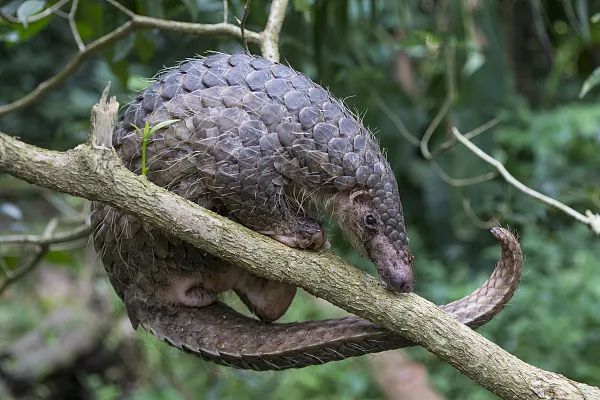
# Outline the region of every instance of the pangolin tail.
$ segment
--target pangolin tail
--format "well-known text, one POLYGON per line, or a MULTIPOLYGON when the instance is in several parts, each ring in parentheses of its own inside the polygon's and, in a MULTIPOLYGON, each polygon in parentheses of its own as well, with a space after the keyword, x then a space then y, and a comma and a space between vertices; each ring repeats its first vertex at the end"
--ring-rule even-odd
MULTIPOLYGON (((129 312, 135 312, 135 317, 144 328, 168 344, 208 360, 225 365, 244 369, 263 370, 279 370, 304 367, 371 353, 412 346, 412 342, 369 321, 355 317, 293 323, 267 323, 242 315, 220 302, 203 308, 154 306, 146 303, 142 306, 128 307, 129 312)), ((461 322, 473 328, 481 326, 500 312, 516 291, 521 277, 523 257, 518 241, 510 231, 497 227, 491 230, 492 235, 500 242, 502 253, 490 278, 480 287, 468 296, 440 307, 461 322)))

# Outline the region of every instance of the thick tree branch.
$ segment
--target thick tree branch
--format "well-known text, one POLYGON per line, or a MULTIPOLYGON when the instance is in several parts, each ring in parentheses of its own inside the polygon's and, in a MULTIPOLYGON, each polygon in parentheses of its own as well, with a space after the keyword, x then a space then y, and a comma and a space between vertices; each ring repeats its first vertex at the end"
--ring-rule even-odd
POLYGON ((74 195, 103 202, 144 220, 212 254, 265 278, 294 284, 355 314, 379 324, 426 348, 504 399, 600 399, 600 389, 572 381, 562 376, 528 365, 457 321, 428 301, 414 294, 394 295, 375 279, 361 272, 330 253, 317 253, 292 249, 209 211, 149 182, 145 177, 135 175, 123 167, 114 150, 81 145, 67 152, 48 151, 31 146, 0 132, 0 170, 32 183, 74 195))

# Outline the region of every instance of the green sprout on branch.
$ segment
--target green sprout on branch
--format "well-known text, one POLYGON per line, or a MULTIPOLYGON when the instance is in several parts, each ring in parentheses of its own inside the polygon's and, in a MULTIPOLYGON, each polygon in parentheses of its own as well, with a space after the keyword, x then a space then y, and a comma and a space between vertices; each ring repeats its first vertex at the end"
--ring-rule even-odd
POLYGON ((142 141, 141 145, 142 145, 141 151, 142 153, 142 170, 141 172, 142 176, 146 176, 147 171, 146 160, 146 151, 148 142, 151 136, 159 130, 167 127, 179 121, 179 119, 169 119, 161 122, 151 127, 148 121, 145 122, 143 129, 133 124, 130 125, 135 128, 138 133, 141 137, 142 141))

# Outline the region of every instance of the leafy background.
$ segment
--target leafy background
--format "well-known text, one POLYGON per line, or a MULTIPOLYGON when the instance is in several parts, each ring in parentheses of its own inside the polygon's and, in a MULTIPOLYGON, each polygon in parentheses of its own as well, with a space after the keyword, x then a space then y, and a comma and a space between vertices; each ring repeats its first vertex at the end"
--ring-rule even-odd
MULTIPOLYGON (((460 144, 437 156, 433 165, 405 136, 421 137, 446 101, 450 109, 432 134, 431 149, 450 139, 449 127, 456 126, 465 133, 495 118, 499 123, 474 141, 504 164, 521 181, 580 210, 600 210, 600 88, 594 87, 600 77, 600 5, 593 1, 515 1, 505 2, 429 0, 399 2, 294 0, 288 10, 281 41, 282 60, 311 77, 347 103, 379 137, 398 178, 416 270, 417 292, 435 302, 445 302, 471 291, 488 275, 499 250, 483 227, 495 219, 519 232, 527 259, 521 288, 503 313, 481 329, 481 333, 526 362, 592 385, 600 385, 600 312, 600 248, 597 237, 576 221, 519 193, 499 178, 461 187, 440 172, 457 179, 483 175, 490 169, 460 144)), ((41 330, 47 348, 59 343, 60 334, 41 323, 62 308, 77 316, 83 307, 77 293, 81 280, 91 284, 86 288, 109 298, 110 327, 98 346, 75 364, 79 370, 44 374, 41 380, 26 383, 22 396, 33 398, 56 397, 60 386, 73 398, 183 399, 188 398, 344 399, 383 398, 370 356, 299 370, 263 373, 232 370, 204 362, 173 350, 143 333, 132 333, 96 259, 89 248, 53 250, 38 269, 2 295, 0 306, 0 353, 28 332, 41 330)), ((63 150, 83 142, 88 135, 89 111, 108 79, 121 104, 126 104, 157 71, 184 58, 212 51, 239 52, 244 44, 231 38, 187 35, 156 30, 137 31, 85 63, 67 83, 29 107, 1 118, 0 129, 39 146, 63 150)), ((18 99, 57 71, 77 50, 65 19, 55 16, 26 25, 0 20, 0 105, 18 99)), ((62 216, 52 204, 85 210, 84 201, 41 191, 0 175, 0 233, 40 232, 51 217, 62 216)), ((222 22, 222 1, 166 0, 121 2, 136 13, 162 18, 208 23, 222 22)), ((432 386, 447 399, 490 399, 495 397, 422 349, 407 349, 406 354, 426 366, 432 386)), ((125 22, 127 17, 103 1, 82 1, 75 20, 83 41, 89 42, 125 22)), ((335 308, 302 293, 285 318, 289 320, 324 318, 341 313, 335 308)), ((260 32, 266 21, 269 2, 255 1, 251 4, 247 27, 260 32)), ((359 267, 374 271, 369 262, 356 256, 334 231, 334 249, 359 267)), ((27 256, 27 250, 0 248, 4 268, 13 269, 27 256)), ((228 0, 230 23, 243 15, 244 2, 228 0)), ((14 15, 14 10, 32 1, 9 1, 1 10, 14 15)))

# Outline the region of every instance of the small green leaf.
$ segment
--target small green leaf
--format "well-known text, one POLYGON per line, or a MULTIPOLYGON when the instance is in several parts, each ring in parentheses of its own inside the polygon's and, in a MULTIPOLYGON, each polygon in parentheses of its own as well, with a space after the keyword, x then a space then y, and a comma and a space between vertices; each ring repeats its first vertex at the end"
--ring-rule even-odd
POLYGON ((181 120, 177 119, 171 119, 160 122, 151 128, 149 124, 146 120, 143 130, 137 126, 131 123, 131 125, 141 137, 141 159, 142 169, 141 174, 146 177, 147 170, 146 161, 147 145, 150 138, 155 132, 181 120))
POLYGON ((171 120, 166 120, 159 123, 152 127, 149 132, 150 136, 154 134, 157 131, 164 128, 169 126, 181 120, 177 119, 169 119, 171 120))
POLYGON ((584 97, 589 91, 599 84, 600 84, 600 67, 597 67, 584 82, 580 91, 579 96, 580 99, 584 97))
POLYGON ((17 17, 24 27, 27 27, 28 23, 28 18, 42 10, 44 7, 46 2, 41 0, 27 0, 20 5, 16 12, 17 17))

